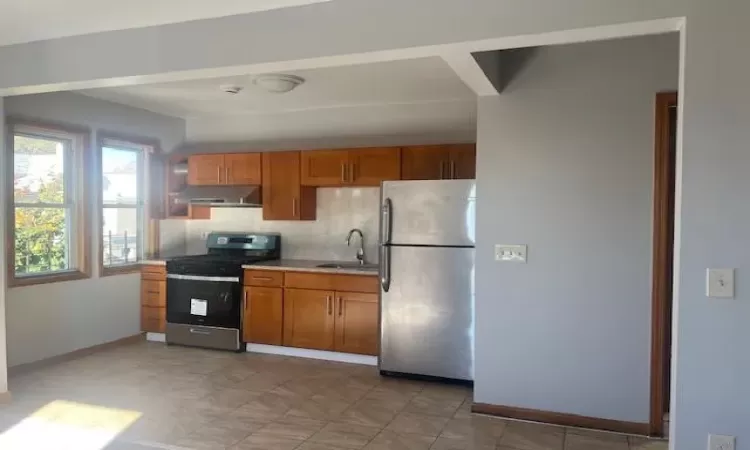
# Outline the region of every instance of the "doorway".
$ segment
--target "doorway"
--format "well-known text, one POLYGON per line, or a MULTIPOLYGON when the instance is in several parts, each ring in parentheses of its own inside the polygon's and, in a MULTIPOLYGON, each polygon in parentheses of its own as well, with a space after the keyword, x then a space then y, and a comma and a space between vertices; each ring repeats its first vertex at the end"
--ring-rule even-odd
POLYGON ((677 109, 678 95, 674 92, 657 94, 655 106, 655 148, 654 171, 654 204, 652 298, 651 396, 649 430, 652 436, 665 436, 665 420, 668 416, 670 403, 672 331, 674 233, 675 215, 676 147, 677 125, 677 109))

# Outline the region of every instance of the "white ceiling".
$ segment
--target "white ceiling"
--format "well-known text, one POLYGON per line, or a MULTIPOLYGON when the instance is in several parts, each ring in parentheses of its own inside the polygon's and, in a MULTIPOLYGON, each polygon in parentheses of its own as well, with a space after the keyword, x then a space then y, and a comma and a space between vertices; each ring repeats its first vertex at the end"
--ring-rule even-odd
POLYGON ((253 84, 251 75, 155 84, 84 90, 79 92, 86 95, 178 117, 193 118, 246 114, 275 114, 324 109, 392 105, 406 105, 458 101, 474 101, 475 95, 440 57, 426 58, 294 71, 292 74, 304 78, 306 82, 291 92, 283 94, 265 92, 253 84), (224 84, 236 84, 246 87, 240 94, 230 95, 221 91, 219 87, 224 84))
POLYGON ((106 31, 118 30, 220 17, 329 1, 323 0, 127 0, 0 0, 0 46, 106 31))

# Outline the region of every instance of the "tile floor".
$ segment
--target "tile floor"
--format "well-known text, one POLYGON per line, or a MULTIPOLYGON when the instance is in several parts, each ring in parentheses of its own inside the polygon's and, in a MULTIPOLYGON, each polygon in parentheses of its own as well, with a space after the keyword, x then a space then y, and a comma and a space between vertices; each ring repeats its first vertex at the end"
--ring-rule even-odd
POLYGON ((121 347, 11 377, 10 388, 14 402, 0 406, 0 448, 145 450, 164 449, 307 450, 342 449, 403 450, 667 450, 667 443, 619 435, 509 421, 470 414, 471 391, 461 387, 381 378, 373 367, 258 354, 236 354, 176 347, 144 342, 121 347))

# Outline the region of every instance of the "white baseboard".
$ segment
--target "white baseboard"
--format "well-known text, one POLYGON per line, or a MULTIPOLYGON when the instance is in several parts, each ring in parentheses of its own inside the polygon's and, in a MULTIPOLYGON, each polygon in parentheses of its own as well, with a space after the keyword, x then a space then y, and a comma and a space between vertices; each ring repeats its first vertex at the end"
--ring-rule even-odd
POLYGON ((344 353, 297 348, 259 344, 249 343, 246 348, 247 352, 253 352, 316 359, 366 365, 374 366, 378 366, 378 357, 374 356, 344 353))
POLYGON ((147 332, 146 335, 146 339, 147 341, 158 342, 166 342, 165 335, 164 333, 159 333, 147 332))

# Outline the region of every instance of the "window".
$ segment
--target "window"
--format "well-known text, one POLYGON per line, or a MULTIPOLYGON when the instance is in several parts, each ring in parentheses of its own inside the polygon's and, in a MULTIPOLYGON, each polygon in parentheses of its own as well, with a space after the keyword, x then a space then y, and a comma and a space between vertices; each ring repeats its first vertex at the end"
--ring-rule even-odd
POLYGON ((89 273, 87 253, 85 202, 84 183, 82 179, 85 169, 85 149, 88 138, 87 132, 35 125, 11 123, 13 178, 13 196, 10 202, 12 224, 8 228, 12 238, 13 246, 8 248, 9 259, 14 265, 9 267, 9 285, 14 286, 88 277, 89 273))
POLYGON ((149 161, 154 146, 114 138, 100 137, 99 142, 101 169, 101 211, 102 229, 101 266, 103 275, 138 269, 137 263, 143 259, 146 245, 145 234, 148 221, 147 193, 149 161))

